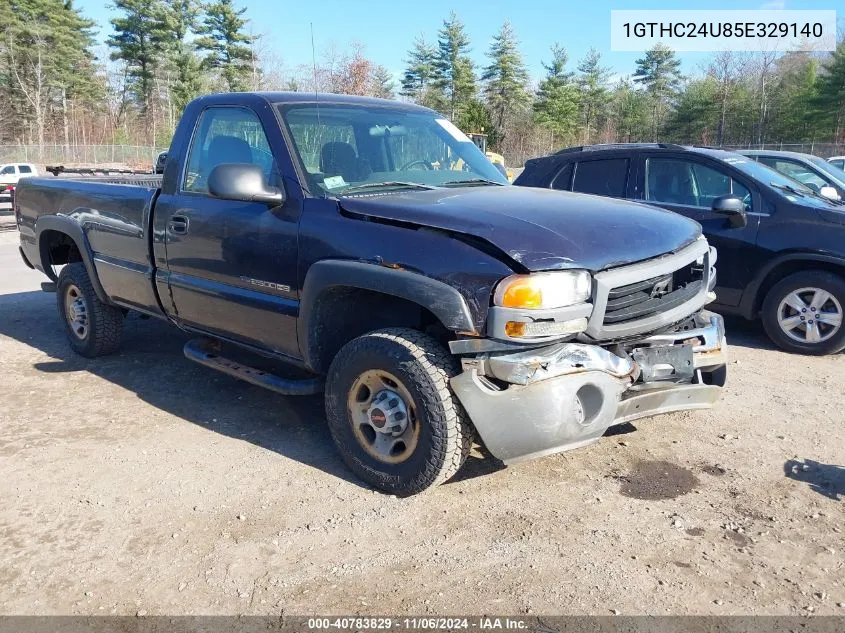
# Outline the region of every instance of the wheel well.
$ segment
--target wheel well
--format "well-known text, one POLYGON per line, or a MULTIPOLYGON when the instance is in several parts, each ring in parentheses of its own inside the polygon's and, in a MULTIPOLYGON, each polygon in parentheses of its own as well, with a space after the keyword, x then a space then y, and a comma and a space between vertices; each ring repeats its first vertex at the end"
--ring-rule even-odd
POLYGON ((42 233, 41 238, 41 247, 42 262, 45 267, 70 263, 82 262, 82 257, 78 247, 74 240, 68 235, 60 231, 52 230, 47 230, 42 233))
POLYGON ((310 322, 306 325, 309 329, 307 358, 312 370, 319 373, 325 373, 337 353, 346 343, 368 332, 388 327, 407 327, 428 333, 444 344, 454 336, 429 310, 409 300, 370 290, 346 287, 334 287, 326 290, 316 298, 310 322))
POLYGON ((763 302, 770 289, 781 280, 790 275, 797 272, 818 270, 832 273, 845 278, 845 265, 829 262, 817 260, 788 260, 777 265, 768 273, 759 286, 754 300, 753 313, 756 314, 761 310, 763 302))

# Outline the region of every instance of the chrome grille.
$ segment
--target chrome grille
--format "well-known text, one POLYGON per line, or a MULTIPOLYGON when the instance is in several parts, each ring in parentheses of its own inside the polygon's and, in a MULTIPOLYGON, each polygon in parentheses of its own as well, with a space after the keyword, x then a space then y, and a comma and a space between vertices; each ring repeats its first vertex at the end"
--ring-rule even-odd
POLYGON ((703 282, 701 269, 694 271, 683 270, 627 285, 613 288, 609 291, 603 324, 616 324, 641 319, 673 308, 694 297, 701 289, 703 282))
POLYGON ((604 341, 621 340, 644 333, 653 332, 677 322, 701 309, 707 300, 707 285, 710 273, 709 248, 705 240, 701 238, 688 246, 675 253, 655 259, 597 273, 594 277, 594 307, 585 335, 591 339, 604 341))

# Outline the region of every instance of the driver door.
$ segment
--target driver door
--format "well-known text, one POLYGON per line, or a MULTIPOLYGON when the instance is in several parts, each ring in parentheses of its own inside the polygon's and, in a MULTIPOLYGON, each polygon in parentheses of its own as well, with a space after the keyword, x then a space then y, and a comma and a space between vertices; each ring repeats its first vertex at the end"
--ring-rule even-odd
POLYGON ((719 303, 731 306, 738 305, 744 289, 759 267, 751 253, 756 249, 756 240, 760 217, 755 211, 761 203, 754 191, 723 167, 685 156, 662 153, 644 154, 639 172, 643 181, 638 188, 645 202, 679 213, 697 221, 701 225, 708 242, 718 250, 716 291, 719 303), (718 196, 733 194, 746 202, 748 226, 740 228, 730 226, 725 216, 712 211, 711 205, 718 196))
POLYGON ((265 203, 225 200, 212 196, 207 188, 210 171, 220 164, 249 163, 262 166, 268 186, 282 187, 283 183, 261 119, 253 109, 239 106, 212 106, 201 112, 187 154, 186 165, 175 192, 160 195, 155 208, 157 228, 165 230, 166 274, 174 317, 182 325, 289 356, 299 356, 296 334, 296 317, 298 312, 297 279, 297 202, 291 199, 276 209, 265 203))

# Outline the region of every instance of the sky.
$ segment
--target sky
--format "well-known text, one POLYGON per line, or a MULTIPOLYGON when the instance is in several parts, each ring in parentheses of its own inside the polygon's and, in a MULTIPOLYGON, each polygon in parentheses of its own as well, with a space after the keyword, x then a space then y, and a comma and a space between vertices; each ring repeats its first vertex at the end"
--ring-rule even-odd
MULTIPOLYGON (((311 26, 312 22, 317 58, 331 46, 343 51, 353 40, 361 42, 369 59, 385 67, 397 78, 401 77, 407 52, 414 38, 421 34, 430 42, 434 42, 444 19, 454 10, 465 25, 471 44, 471 55, 478 69, 486 64, 485 54, 492 38, 505 20, 510 20, 520 41, 521 49, 532 80, 538 81, 544 73, 541 62, 551 60, 550 47, 556 41, 569 51, 570 70, 574 70, 578 60, 592 47, 598 49, 614 77, 630 76, 640 52, 610 52, 610 9, 796 9, 839 9, 840 23, 844 13, 842 0, 712 0, 700 5, 676 1, 610 2, 599 0, 529 0, 522 2, 511 0, 368 0, 364 2, 349 0, 236 0, 237 6, 245 6, 253 33, 263 35, 265 47, 288 69, 311 63, 311 26)), ((100 0, 77 0, 75 4, 89 17, 100 23, 99 39, 104 40, 111 31, 109 21, 116 13, 100 0)), ((683 74, 692 75, 700 72, 708 57, 707 53, 680 53, 683 74)))

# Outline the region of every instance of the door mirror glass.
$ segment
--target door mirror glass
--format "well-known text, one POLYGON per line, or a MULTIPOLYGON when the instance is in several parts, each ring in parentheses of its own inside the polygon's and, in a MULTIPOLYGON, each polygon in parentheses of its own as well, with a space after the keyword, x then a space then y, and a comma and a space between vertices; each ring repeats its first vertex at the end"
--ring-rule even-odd
POLYGON ((714 198, 711 209, 715 213, 727 215, 729 224, 735 228, 741 228, 747 225, 747 219, 744 201, 737 197, 732 195, 725 195, 714 198))
POLYGON ((834 187, 830 186, 822 186, 819 191, 820 195, 830 199, 836 200, 840 200, 840 195, 834 187))
POLYGON ((221 199, 264 203, 279 207, 285 200, 284 192, 279 188, 266 185, 264 171, 260 165, 241 163, 229 163, 215 166, 208 177, 208 188, 211 195, 221 199))

